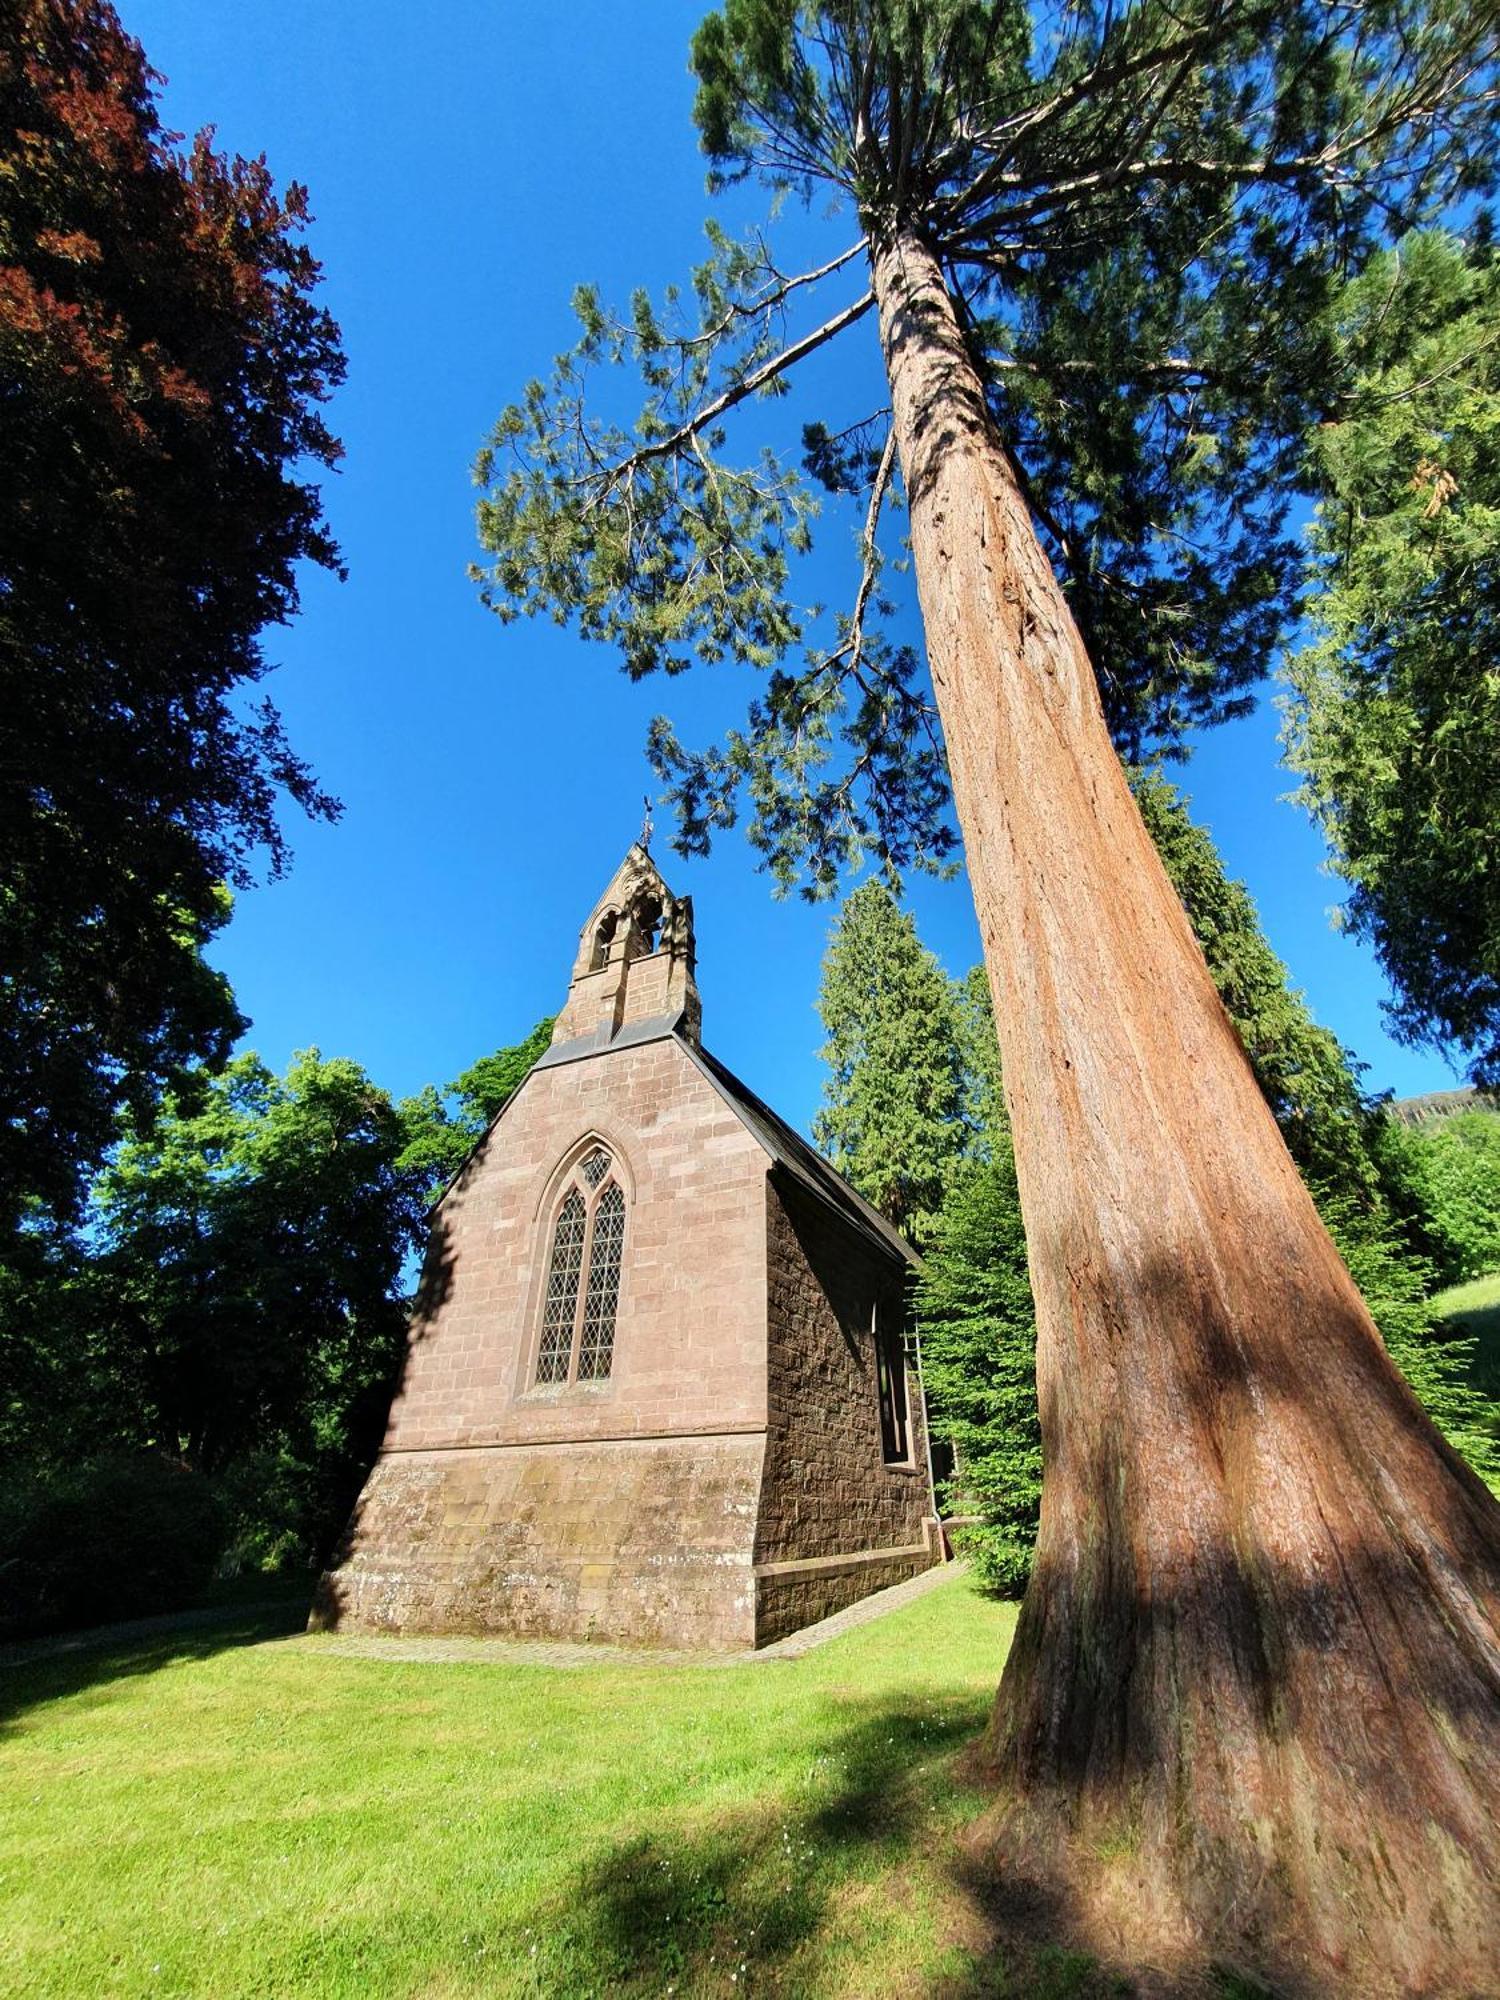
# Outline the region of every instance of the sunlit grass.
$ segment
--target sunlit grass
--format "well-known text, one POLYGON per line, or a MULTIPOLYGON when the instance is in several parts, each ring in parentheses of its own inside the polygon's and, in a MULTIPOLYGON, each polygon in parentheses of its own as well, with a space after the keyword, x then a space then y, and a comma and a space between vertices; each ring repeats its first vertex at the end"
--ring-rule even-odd
POLYGON ((1452 1332, 1473 1340, 1475 1344, 1468 1370, 1470 1382, 1491 1404, 1491 1428, 1500 1436, 1500 1272, 1449 1289, 1435 1296, 1432 1303, 1439 1317, 1452 1332))
POLYGON ((0 1746, 0 1985, 26 1995, 324 1995, 847 1994, 968 1989, 981 1926, 955 1869, 953 1835, 980 1803, 958 1766, 989 1705, 1015 1614, 955 1579, 902 1610, 799 1659, 720 1669, 439 1665, 342 1658, 321 1642, 280 1643, 224 1630, 6 1669, 0 1746))

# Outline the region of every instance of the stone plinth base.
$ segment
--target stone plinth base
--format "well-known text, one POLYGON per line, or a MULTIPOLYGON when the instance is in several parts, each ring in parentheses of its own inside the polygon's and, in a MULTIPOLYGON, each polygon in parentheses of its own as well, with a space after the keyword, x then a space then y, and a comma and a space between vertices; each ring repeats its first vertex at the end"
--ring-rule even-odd
POLYGON ((312 1620, 313 1629, 378 1632, 466 1633, 704 1650, 742 1650, 756 1644, 756 1587, 751 1564, 764 1444, 762 1433, 674 1439, 393 1452, 382 1456, 369 1477, 338 1557, 319 1585, 312 1620))
POLYGON ((767 1646, 800 1629, 828 1617, 867 1596, 918 1575, 942 1559, 940 1546, 930 1532, 923 1543, 848 1556, 758 1565, 755 1572, 755 1645, 767 1646))

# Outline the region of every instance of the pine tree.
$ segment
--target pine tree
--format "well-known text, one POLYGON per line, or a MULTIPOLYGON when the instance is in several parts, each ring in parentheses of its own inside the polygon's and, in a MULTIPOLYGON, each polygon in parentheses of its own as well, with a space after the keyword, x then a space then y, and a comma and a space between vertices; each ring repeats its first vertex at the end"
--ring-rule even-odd
POLYGON ((1353 932, 1369 938, 1395 987, 1394 1026, 1403 1037, 1464 1053, 1475 1082, 1500 1085, 1500 601, 1500 261, 1482 217, 1468 243, 1439 232, 1419 232, 1376 258, 1348 287, 1336 309, 1357 368, 1345 404, 1316 434, 1313 463, 1320 505, 1312 536, 1310 642, 1290 660, 1285 732, 1289 761, 1304 777, 1299 797, 1314 817, 1351 892, 1341 916, 1353 932))
POLYGON ((1402 1384, 1285 1148, 1114 754, 1235 705, 1273 647, 1295 578, 1280 524, 1287 475, 1339 375, 1323 309, 1387 224, 1492 174, 1498 25, 1493 10, 1442 0, 1348 9, 1326 0, 1147 0, 1032 19, 1014 0, 728 0, 695 38, 699 128, 716 172, 853 212, 855 239, 814 271, 782 272, 763 235, 713 242, 688 312, 639 297, 620 318, 584 289, 579 345, 501 421, 478 466, 487 596, 500 612, 570 616, 637 675, 726 659, 767 673, 747 728, 694 755, 662 724, 652 742, 694 848, 752 796, 752 836, 774 869, 827 885, 852 847, 873 843, 894 866, 943 858, 950 779, 994 997, 1033 1277, 1046 1475, 1037 1556, 987 1742, 997 1859, 1013 1856, 1085 1921, 1140 1913, 1146 1951, 1227 1952, 1318 1991, 1473 1985, 1500 1954, 1500 1836, 1490 1804, 1500 1785, 1500 1510, 1402 1384), (811 537, 812 491, 774 451, 725 452, 731 418, 871 314, 890 396, 880 414, 823 406, 803 434, 812 477, 862 500, 859 579, 842 620, 797 610, 790 571, 811 537), (931 676, 885 632, 881 521, 898 469, 931 676), (589 372, 617 361, 639 370, 646 403, 631 429, 601 414, 589 372), (840 302, 805 334, 792 324, 819 282, 840 302))
POLYGON ((870 880, 848 897, 824 959, 818 1006, 828 1039, 820 1054, 829 1068, 814 1138, 841 1173, 896 1226, 922 1244, 966 1143, 965 1078, 956 1005, 949 981, 934 956, 919 941, 911 914, 900 909, 885 884, 870 880))

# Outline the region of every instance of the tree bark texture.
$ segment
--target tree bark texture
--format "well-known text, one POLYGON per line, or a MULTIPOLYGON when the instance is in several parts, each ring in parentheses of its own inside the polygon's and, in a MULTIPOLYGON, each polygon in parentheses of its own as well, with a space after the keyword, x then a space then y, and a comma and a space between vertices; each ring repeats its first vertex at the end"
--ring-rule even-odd
POLYGON ((1046 1470, 1036 1564, 984 1751, 1001 1796, 985 1832, 991 1862, 1059 1899, 1108 1947, 1185 1965, 1219 1954, 1307 1994, 1488 1994, 1500 1990, 1500 1506, 1439 1436, 1396 1371, 1292 1163, 1131 796, 1107 732, 1090 663, 987 409, 935 257, 918 236, 896 232, 871 255, 925 632, 999 1027, 1037 1311, 1037 1367, 1046 1470))

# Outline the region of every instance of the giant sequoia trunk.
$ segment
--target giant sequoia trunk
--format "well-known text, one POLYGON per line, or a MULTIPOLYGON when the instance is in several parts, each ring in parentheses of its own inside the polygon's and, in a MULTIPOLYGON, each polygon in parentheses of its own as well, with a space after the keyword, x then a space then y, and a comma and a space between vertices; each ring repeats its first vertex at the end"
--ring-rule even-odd
POLYGON ((987 1850, 1007 1872, 1042 1882, 1123 1949, 1250 1960, 1307 1994, 1482 1994, 1500 1989, 1496 1813, 1500 1802, 1500 1508, 1435 1431, 1394 1369, 1281 1140, 1109 743, 1090 664, 995 431, 935 259, 916 235, 895 234, 872 260, 924 623, 999 1027, 1037 1309, 1037 1369, 1047 1469, 1036 1563, 985 1750, 1000 1792, 987 1850))

